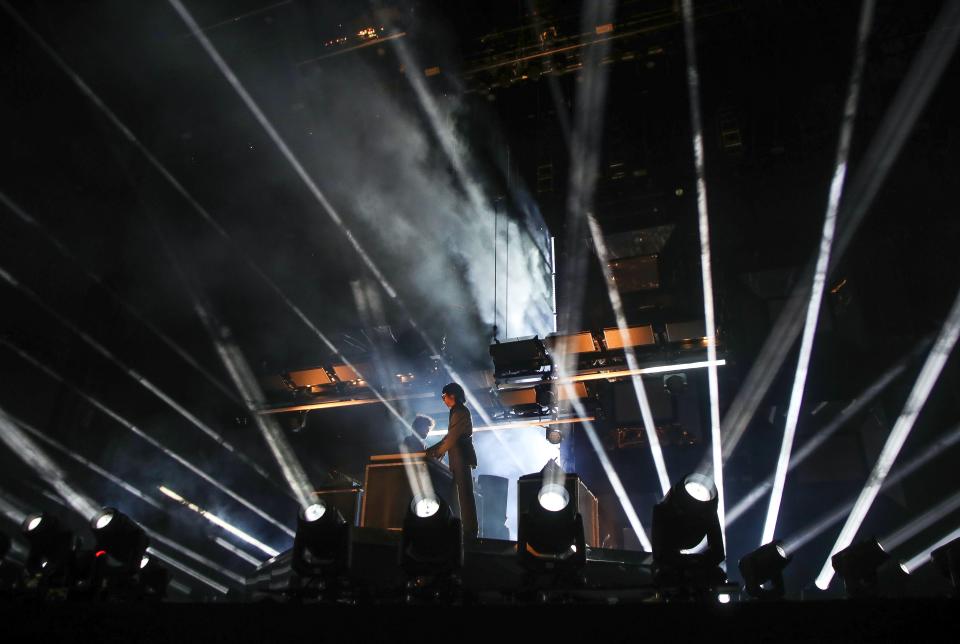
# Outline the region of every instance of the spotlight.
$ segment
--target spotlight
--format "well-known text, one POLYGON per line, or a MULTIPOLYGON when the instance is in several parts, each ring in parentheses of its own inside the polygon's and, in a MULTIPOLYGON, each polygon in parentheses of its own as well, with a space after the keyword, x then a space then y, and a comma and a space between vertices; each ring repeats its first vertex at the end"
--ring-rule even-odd
POLYGON ((674 485, 661 502, 653 507, 652 540, 655 583, 663 587, 670 587, 685 592, 699 593, 726 582, 726 577, 720 566, 725 557, 724 545, 717 512, 718 504, 717 490, 710 478, 699 474, 690 474, 674 485))
POLYGON ((563 440, 563 434, 561 430, 557 428, 553 427, 548 427, 545 431, 545 437, 548 442, 555 445, 560 444, 563 440))
POLYGON ((165 598, 170 578, 168 569, 148 554, 144 554, 141 558, 139 566, 138 577, 141 595, 143 598, 154 599, 161 599, 165 598))
POLYGON ((949 580, 956 595, 960 589, 960 538, 957 538, 932 551, 930 555, 939 572, 949 580))
POLYGON ((686 374, 678 373, 665 376, 663 382, 664 387, 672 396, 680 395, 687 389, 687 379, 686 374))
POLYGON ((294 541, 291 568, 302 577, 326 578, 330 579, 349 568, 352 553, 350 526, 336 507, 328 506, 322 499, 302 509, 298 517, 297 531, 294 541))
POLYGON ((780 599, 784 597, 785 591, 782 571, 793 558, 786 555, 782 541, 778 540, 764 545, 743 557, 739 562, 739 569, 744 579, 745 587, 750 596, 760 599, 780 599))
POLYGON ((563 486, 555 483, 544 485, 537 497, 539 503, 543 509, 553 512, 559 512, 569 505, 570 498, 568 493, 563 486))
POLYGON ((539 474, 524 476, 521 480, 539 480, 540 488, 535 499, 528 500, 526 507, 519 508, 517 553, 520 564, 529 572, 552 572, 572 574, 586 564, 586 549, 583 520, 566 486, 567 474, 551 459, 539 474))
POLYGON ((105 572, 132 575, 139 570, 140 563, 149 543, 149 539, 142 527, 117 509, 105 507, 91 519, 90 525, 96 540, 96 551, 105 551, 106 557, 99 557, 105 572))
MULTIPOLYGON (((855 597, 874 596, 878 594, 879 582, 879 569, 891 558, 875 537, 854 544, 834 554, 831 560, 833 568, 842 580, 848 597, 855 597)), ((898 571, 906 573, 906 569, 898 562, 898 571)))
POLYGON ((22 530, 29 544, 29 551, 26 562, 25 568, 29 574, 41 574, 45 579, 68 573, 75 547, 74 535, 54 517, 43 513, 27 515, 22 524, 22 530))
POLYGON ((404 522, 401 540, 400 565, 409 577, 451 575, 461 569, 463 562, 463 549, 461 521, 453 516, 448 504, 441 497, 417 495, 411 500, 404 522))

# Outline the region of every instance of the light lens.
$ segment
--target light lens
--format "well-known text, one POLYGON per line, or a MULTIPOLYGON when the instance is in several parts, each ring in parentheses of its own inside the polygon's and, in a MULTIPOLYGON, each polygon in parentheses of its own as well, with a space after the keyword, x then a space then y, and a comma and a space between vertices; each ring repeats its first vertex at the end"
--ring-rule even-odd
POLYGON ((779 556, 785 559, 787 558, 786 552, 782 545, 778 544, 775 547, 777 552, 779 556))
POLYGON ((42 516, 36 516, 30 520, 27 526, 27 531, 33 531, 39 526, 42 521, 42 516))
POLYGON ((141 569, 145 568, 148 564, 151 558, 147 555, 143 555, 141 559, 140 565, 139 568, 141 569))
POLYGON ((694 499, 701 502, 708 502, 711 498, 711 493, 709 488, 702 483, 695 481, 689 481, 685 483, 685 491, 694 499))
POLYGON ((304 510, 304 517, 307 522, 313 522, 323 517, 326 511, 326 505, 321 502, 312 504, 304 510))
POLYGON ((555 483, 545 485, 538 494, 538 500, 542 507, 549 511, 556 512, 564 509, 569 503, 570 499, 569 494, 564 486, 555 483))
POLYGON ((415 514, 421 518, 427 518, 436 514, 439 509, 439 502, 433 498, 422 498, 417 501, 415 507, 415 514))
POLYGON ((97 530, 101 530, 105 528, 112 520, 114 516, 114 512, 103 512, 97 519, 95 523, 95 527, 97 530))

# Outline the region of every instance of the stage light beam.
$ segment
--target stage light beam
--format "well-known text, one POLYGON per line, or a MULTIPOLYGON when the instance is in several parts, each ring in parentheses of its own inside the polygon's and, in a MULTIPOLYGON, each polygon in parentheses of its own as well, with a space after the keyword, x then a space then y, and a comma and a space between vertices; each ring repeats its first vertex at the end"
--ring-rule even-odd
POLYGON ((710 403, 712 465, 712 476, 717 490, 718 500, 717 510, 724 547, 726 543, 725 526, 725 501, 718 383, 716 341, 716 324, 715 320, 709 222, 706 185, 700 101, 699 74, 697 66, 693 8, 692 0, 683 0, 682 7, 687 65, 686 66, 689 95, 689 105, 695 164, 699 238, 704 311, 707 336, 708 372, 708 387, 710 403))
MULTIPOLYGON (((861 160, 851 181, 838 220, 840 224, 831 257, 831 269, 836 266, 868 211, 928 100, 952 58, 960 36, 960 0, 950 0, 942 6, 939 14, 929 29, 920 49, 861 160)), ((729 459, 742 438, 758 407, 764 399, 782 364, 802 329, 803 308, 806 298, 804 278, 793 291, 763 346, 760 353, 723 420, 724 460, 729 459)), ((812 260, 804 272, 812 275, 814 265, 812 260)))
MULTIPOLYGON (((791 455, 788 472, 792 470, 803 462, 831 436, 849 420, 855 416, 906 369, 911 357, 930 342, 924 339, 910 355, 900 360, 845 407, 841 411, 802 446, 791 455)), ((727 527, 731 525, 771 490, 774 479, 774 472, 758 485, 734 506, 726 515, 727 527)))
MULTIPOLYGON (((600 226, 591 212, 586 212, 585 215, 603 275, 610 303, 614 312, 619 332, 626 338, 628 333, 628 325, 620 293, 616 286, 610 265, 610 256, 600 226)), ((638 374, 630 377, 641 412, 645 431, 661 488, 661 492, 665 497, 671 486, 653 415, 643 382, 642 376, 638 374)), ((624 348, 628 369, 633 372, 640 371, 635 349, 626 342, 624 348)))
POLYGON ((947 544, 956 539, 960 538, 960 526, 948 534, 922 550, 903 564, 912 575, 919 569, 931 561, 931 553, 935 550, 947 544))
MULTIPOLYGON (((899 453, 955 345, 960 334, 960 291, 957 296, 938 337, 926 360, 903 409, 888 437, 883 449, 831 552, 831 556, 850 544, 870 508, 899 453)), ((816 581, 816 585, 823 590, 827 588, 833 576, 833 571, 828 558, 816 581)))
MULTIPOLYGON (((923 466, 945 453, 960 442, 960 425, 955 425, 944 436, 931 444, 919 454, 893 472, 886 478, 881 486, 882 491, 896 484, 923 466)), ((845 503, 839 505, 815 521, 801 532, 783 541, 788 551, 793 552, 799 549, 821 534, 831 526, 848 516, 855 503, 856 499, 852 498, 845 503)))
POLYGON ((843 192, 850 146, 856 116, 867 45, 871 27, 874 4, 873 0, 863 0, 858 28, 855 58, 848 86, 834 168, 807 310, 798 358, 777 465, 774 477, 768 509, 760 543, 764 544, 773 540, 780 509, 794 439, 799 418, 805 385, 824 291, 829 268, 840 200, 843 192))
POLYGON ((189 501, 174 491, 163 485, 159 485, 158 489, 161 493, 200 515, 208 521, 219 527, 245 542, 259 549, 271 557, 279 555, 279 551, 267 545, 214 514, 204 509, 189 501))
POLYGON ((53 379, 70 388, 99 411, 129 431, 160 451, 258 516, 293 537, 295 533, 285 525, 265 512, 257 506, 212 477, 206 472, 175 452, 167 448, 161 443, 106 405, 68 381, 59 374, 4 338, 0 336, 0 345, 4 345, 17 354, 23 359, 53 379))
POLYGON ((88 521, 101 508, 95 501, 77 489, 68 482, 65 472, 46 454, 44 450, 29 437, 4 410, 0 407, 0 440, 44 481, 50 485, 71 508, 88 521))

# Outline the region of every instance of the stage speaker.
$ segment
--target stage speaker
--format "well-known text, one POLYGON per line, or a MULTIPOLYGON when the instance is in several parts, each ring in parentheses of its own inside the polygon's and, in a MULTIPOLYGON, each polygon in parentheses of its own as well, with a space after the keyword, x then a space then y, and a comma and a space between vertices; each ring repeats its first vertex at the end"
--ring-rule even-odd
POLYGON ((494 539, 509 540, 509 530, 506 525, 507 516, 508 488, 509 482, 507 478, 491 475, 479 475, 477 489, 480 499, 480 537, 494 539))
MULTIPOLYGON (((591 547, 600 547, 598 509, 598 503, 596 498, 576 473, 565 475, 564 487, 581 515, 583 520, 585 543, 591 547)), ((542 474, 538 473, 521 476, 518 482, 517 498, 518 506, 518 518, 533 503, 537 503, 537 497, 542 485, 542 474)))
POLYGON ((407 466, 413 468, 418 476, 428 476, 436 493, 449 505, 456 507, 453 497, 453 482, 449 468, 433 459, 428 459, 421 456, 409 458, 410 463, 405 463, 402 454, 372 456, 366 468, 360 526, 394 530, 402 530, 404 519, 413 496, 406 470, 407 466))

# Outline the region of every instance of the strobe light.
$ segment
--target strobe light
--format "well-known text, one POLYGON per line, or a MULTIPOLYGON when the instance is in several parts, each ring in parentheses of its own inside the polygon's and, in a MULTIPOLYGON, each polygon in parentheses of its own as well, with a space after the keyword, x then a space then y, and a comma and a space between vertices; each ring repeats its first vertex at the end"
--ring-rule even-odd
POLYGON ((149 539, 142 527, 127 516, 115 508, 105 507, 91 519, 90 525, 96 541, 96 551, 106 553, 98 557, 105 572, 134 575, 139 570, 141 561, 149 544, 149 539))
POLYGON ((348 569, 350 565, 352 554, 350 526, 337 509, 321 499, 299 511, 298 521, 292 556, 292 570, 302 577, 332 577, 348 569))
POLYGON ((22 531, 30 546, 25 568, 29 574, 40 574, 46 578, 51 578, 67 572, 72 562, 75 548, 75 540, 73 534, 61 524, 56 517, 42 513, 27 515, 22 524, 22 531))
MULTIPOLYGON (((881 568, 887 569, 886 563, 892 559, 875 537, 856 543, 834 554, 831 559, 832 566, 837 574, 842 580, 848 597, 874 596, 878 594, 881 568)), ((900 562, 893 561, 891 570, 893 574, 906 574, 906 570, 900 562)))
POLYGON ((540 486, 536 496, 528 501, 526 507, 519 508, 517 553, 520 565, 530 572, 573 573, 586 564, 586 548, 583 521, 576 504, 567 488, 567 476, 554 460, 550 460, 538 476, 540 486))
POLYGON ((717 511, 718 505, 717 490, 710 478, 699 474, 689 474, 672 487, 662 501, 653 507, 652 538, 655 583, 663 587, 675 587, 682 590, 703 591, 726 582, 726 578, 720 566, 726 556, 717 511))
POLYGON ((404 520, 400 552, 400 564, 406 574, 411 577, 426 576, 445 576, 458 572, 463 566, 463 543, 461 521, 453 516, 449 506, 442 498, 430 495, 426 496, 418 495, 411 500, 404 520))
POLYGON ((764 545, 745 556, 739 562, 739 569, 744 581, 746 591, 750 596, 760 599, 780 599, 784 597, 785 590, 782 572, 793 557, 787 556, 781 541, 775 541, 764 545))

